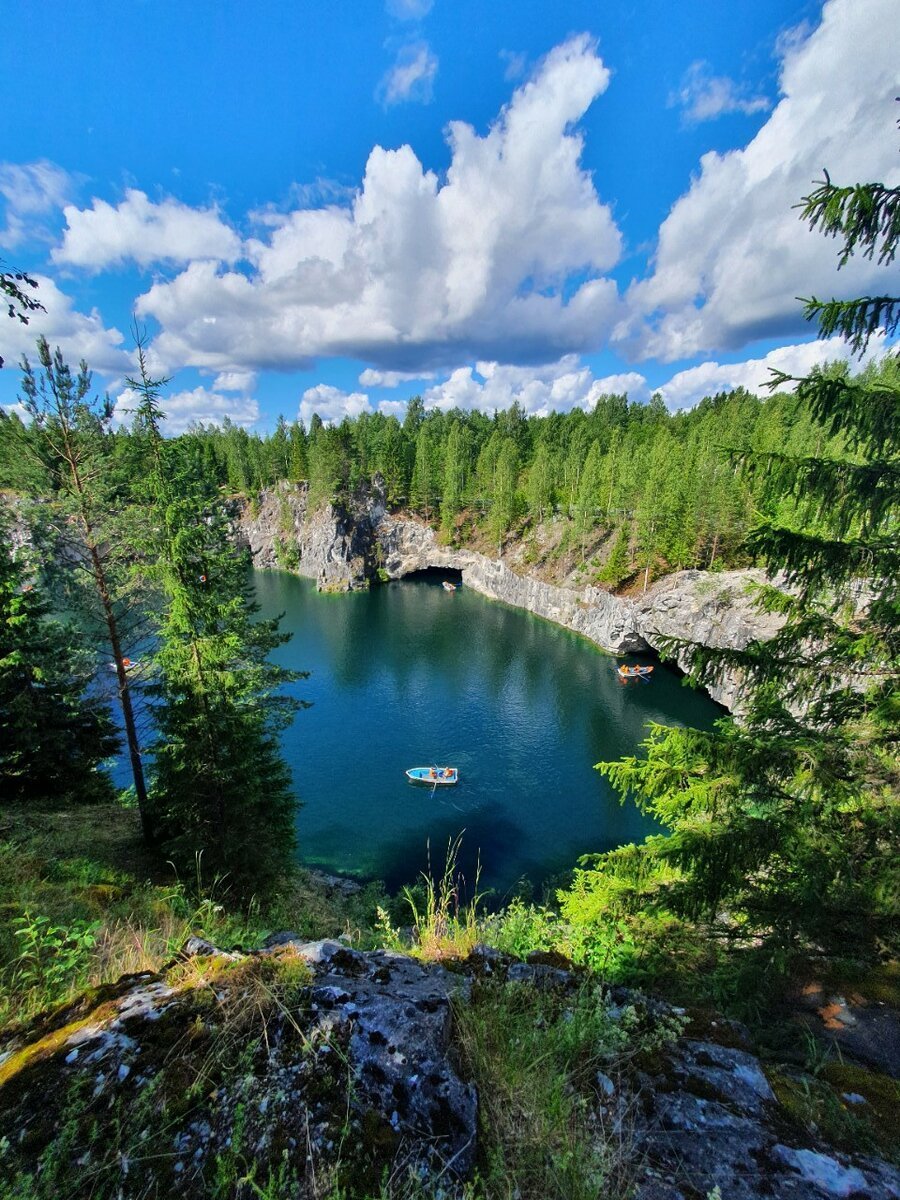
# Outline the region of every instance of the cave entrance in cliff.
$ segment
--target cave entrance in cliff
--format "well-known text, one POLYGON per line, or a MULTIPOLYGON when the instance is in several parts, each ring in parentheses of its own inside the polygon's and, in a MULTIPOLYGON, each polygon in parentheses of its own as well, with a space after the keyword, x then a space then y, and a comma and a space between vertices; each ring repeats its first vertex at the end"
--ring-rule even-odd
POLYGON ((427 568, 413 571, 401 576, 404 581, 424 582, 436 585, 442 585, 447 582, 455 587, 462 586, 462 570, 448 567, 429 567, 427 568))

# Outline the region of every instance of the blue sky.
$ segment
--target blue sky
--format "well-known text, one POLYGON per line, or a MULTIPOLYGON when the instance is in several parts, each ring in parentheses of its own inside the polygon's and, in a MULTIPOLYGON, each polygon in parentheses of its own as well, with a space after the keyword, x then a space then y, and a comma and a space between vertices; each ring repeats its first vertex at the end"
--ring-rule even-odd
POLYGON ((5 78, 19 81, 0 118, 0 257, 37 275, 46 309, 26 328, 0 321, 0 403, 14 404, 20 375, 14 365, 39 331, 94 368, 96 382, 126 406, 133 315, 146 325, 155 369, 170 376, 170 428, 226 416, 256 429, 271 428, 277 415, 332 418, 378 408, 399 413, 416 391, 433 405, 494 409, 518 400, 531 412, 589 406, 605 390, 645 399, 657 388, 674 409, 724 387, 761 387, 769 364, 799 373, 844 349, 814 342, 795 297, 883 289, 883 271, 861 260, 835 275, 835 245, 804 229, 792 207, 826 165, 835 179, 900 181, 896 130, 900 25, 893 0, 691 0, 687 2, 400 0, 311 3, 61 0, 40 6, 6 5, 0 60, 5 78))

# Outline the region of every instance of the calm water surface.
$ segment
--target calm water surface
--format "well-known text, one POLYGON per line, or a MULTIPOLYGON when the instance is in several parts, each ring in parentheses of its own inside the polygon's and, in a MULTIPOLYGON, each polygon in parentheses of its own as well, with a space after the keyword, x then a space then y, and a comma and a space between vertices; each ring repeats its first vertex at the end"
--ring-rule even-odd
POLYGON ((294 638, 274 655, 282 665, 311 672, 291 692, 312 703, 283 735, 283 745, 303 807, 297 821, 302 861, 341 873, 384 879, 391 888, 413 880, 425 865, 429 840, 434 864, 441 866, 448 839, 464 830, 462 859, 471 877, 474 858, 480 855, 482 885, 506 896, 523 877, 538 885, 549 876, 572 866, 578 856, 642 838, 652 828, 630 803, 623 806, 592 764, 633 752, 648 721, 709 727, 722 710, 708 698, 682 686, 676 674, 657 665, 652 683, 621 683, 614 672, 617 662, 574 634, 462 588, 450 595, 440 585, 440 576, 406 580, 366 592, 335 596, 317 594, 312 583, 284 572, 255 572, 256 592, 264 617, 284 613, 282 629, 294 638), (458 766, 460 784, 436 791, 406 782, 406 767, 433 764, 458 766))

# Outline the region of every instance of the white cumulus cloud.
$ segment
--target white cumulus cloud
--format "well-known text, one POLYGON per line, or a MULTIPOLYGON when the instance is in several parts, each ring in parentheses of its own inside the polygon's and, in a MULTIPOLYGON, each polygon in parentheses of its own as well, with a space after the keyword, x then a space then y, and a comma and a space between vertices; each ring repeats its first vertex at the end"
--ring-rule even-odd
POLYGON ((590 175, 581 166, 582 139, 576 124, 609 83, 609 74, 590 39, 581 35, 555 48, 482 136, 463 121, 448 125, 450 163, 443 181, 424 167, 410 147, 372 149, 361 186, 349 207, 299 208, 278 217, 243 249, 253 269, 249 275, 197 260, 169 282, 159 281, 137 301, 139 314, 159 321, 158 351, 171 370, 184 365, 216 370, 308 367, 317 356, 356 357, 378 370, 418 373, 474 359, 544 362, 598 345, 622 315, 615 283, 604 275, 619 259, 621 238, 608 206, 600 202, 590 175))
POLYGON ((359 376, 359 383, 365 387, 377 387, 394 388, 403 383, 434 378, 435 372, 410 372, 381 370, 367 367, 359 376))
POLYGON ((635 371, 595 380, 589 367, 582 364, 576 355, 569 355, 556 362, 538 367, 521 367, 481 361, 474 367, 461 367, 452 372, 448 379, 426 390, 423 399, 427 407, 475 409, 490 413, 496 410, 504 410, 517 401, 529 415, 544 416, 554 411, 565 412, 577 407, 590 411, 601 395, 627 392, 632 400, 645 400, 649 395, 644 377, 635 371))
POLYGON ((132 262, 143 267, 165 261, 181 264, 204 259, 231 262, 240 256, 241 246, 240 237, 223 221, 216 207, 197 209, 170 198, 155 203, 141 190, 128 189, 122 202, 115 206, 94 197, 90 208, 79 209, 73 205, 65 206, 64 213, 67 224, 61 245, 53 251, 53 259, 58 263, 98 270, 132 262))
POLYGON ((780 85, 782 97, 764 126, 743 150, 705 154, 689 191, 678 200, 661 226, 653 274, 629 289, 633 318, 629 328, 620 327, 619 338, 637 354, 669 361, 718 350, 734 350, 762 337, 797 335, 806 328, 796 296, 859 295, 878 285, 879 267, 858 256, 838 275, 834 246, 800 222, 795 205, 821 178, 824 165, 837 183, 881 178, 889 187, 900 183, 895 130, 898 44, 895 0, 830 0, 824 6, 821 24, 808 37, 783 40, 780 85))
POLYGON ((44 334, 52 348, 59 346, 70 365, 74 367, 83 359, 95 370, 112 377, 128 373, 134 367, 130 354, 122 348, 125 338, 117 328, 107 328, 97 308, 86 314, 74 309, 72 298, 62 291, 53 280, 37 273, 38 288, 30 294, 44 305, 46 312, 34 311, 27 326, 16 320, 7 320, 4 313, 0 312, 0 355, 9 367, 26 355, 33 364, 36 360, 36 338, 44 334))
POLYGON ((251 371, 230 371, 218 373, 213 382, 212 390, 222 392, 234 392, 249 393, 255 389, 257 380, 256 373, 251 371))
MULTIPOLYGON (((814 367, 838 360, 850 362, 851 354, 846 342, 838 337, 776 348, 762 357, 729 364, 709 361, 677 373, 659 389, 668 408, 674 411, 693 407, 705 397, 740 387, 751 393, 763 396, 771 394, 767 384, 771 381, 773 369, 797 377, 806 376, 814 367)), ((881 357, 885 351, 885 340, 875 336, 862 360, 854 359, 852 370, 856 370, 867 361, 881 357)), ((784 390, 793 390, 793 385, 788 385, 784 390)))
POLYGON ((372 411, 367 394, 360 393, 347 393, 334 386, 326 384, 319 384, 305 390, 301 398, 298 411, 298 418, 308 427, 311 418, 315 413, 327 424, 338 424, 345 416, 353 418, 363 413, 372 411))
MULTIPOLYGON (((198 385, 193 389, 176 392, 162 398, 161 407, 165 415, 164 433, 170 436, 181 434, 192 424, 222 425, 226 417, 234 424, 248 428, 259 419, 259 407, 256 399, 246 396, 223 395, 198 385)), ((116 399, 114 419, 124 424, 130 424, 137 402, 137 395, 131 389, 125 388, 116 399)))

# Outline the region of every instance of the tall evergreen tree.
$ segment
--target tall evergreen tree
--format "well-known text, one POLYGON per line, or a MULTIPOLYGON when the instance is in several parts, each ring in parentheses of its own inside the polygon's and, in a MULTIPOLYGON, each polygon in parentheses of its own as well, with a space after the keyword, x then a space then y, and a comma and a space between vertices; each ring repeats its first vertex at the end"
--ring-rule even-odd
MULTIPOLYGON (((773 385, 796 384, 796 402, 818 428, 816 453, 795 453, 786 448, 742 455, 743 471, 763 498, 763 516, 748 538, 748 548, 783 575, 785 589, 768 586, 760 594, 763 607, 783 615, 785 623, 776 638, 735 652, 680 646, 692 654, 694 680, 714 682, 727 666, 744 673, 743 717, 720 722, 713 732, 652 726, 643 757, 599 765, 624 795, 631 793, 669 832, 601 857, 596 866, 582 870, 563 902, 569 915, 660 910, 708 922, 725 936, 760 940, 774 952, 800 946, 856 954, 886 946, 896 952, 900 895, 900 804, 898 798, 900 723, 900 444, 900 370, 893 356, 879 369, 850 379, 845 372, 818 371, 796 381, 777 374, 773 385)), ((842 190, 825 186, 803 210, 811 224, 834 203, 841 220, 831 228, 844 238, 844 259, 860 244, 889 263, 900 238, 900 225, 878 221, 870 237, 866 209, 847 210, 842 190)), ((862 349, 871 330, 854 319, 847 331, 861 330, 857 343, 862 349)))
POLYGON ((78 649, 76 632, 50 617, 51 604, 24 565, 20 554, 13 554, 7 525, 0 521, 0 800, 36 803, 113 799, 114 792, 108 775, 101 768, 102 761, 117 752, 119 743, 107 706, 90 690, 95 664, 92 655, 78 649))
POLYGON ((116 515, 122 499, 115 493, 107 450, 106 425, 111 415, 111 406, 91 394, 91 372, 83 361, 75 377, 57 348, 52 354, 45 337, 38 338, 39 373, 23 358, 22 401, 32 419, 34 442, 54 485, 56 503, 61 509, 62 523, 77 530, 77 543, 70 551, 74 565, 85 569, 98 603, 99 617, 112 655, 133 780, 145 840, 152 839, 139 735, 128 672, 129 648, 126 641, 125 616, 129 609, 132 576, 127 559, 132 551, 116 515))
POLYGON ((155 722, 153 806, 164 850, 180 867, 190 869, 199 854, 207 877, 220 874, 242 896, 267 891, 291 864, 295 841, 295 799, 276 736, 299 705, 282 691, 285 685, 300 676, 271 664, 269 654, 289 637, 278 632, 278 620, 254 621, 258 609, 251 596, 247 560, 231 543, 225 512, 198 473, 192 455, 161 439, 160 382, 150 378, 139 346, 141 375, 133 384, 140 396, 135 429, 147 448, 146 497, 153 508, 155 580, 163 598, 155 662, 159 677, 152 690, 155 722))
POLYGON ((423 511, 426 521, 430 520, 435 498, 435 457, 429 427, 423 423, 419 428, 415 443, 415 457, 410 494, 411 503, 423 511))

